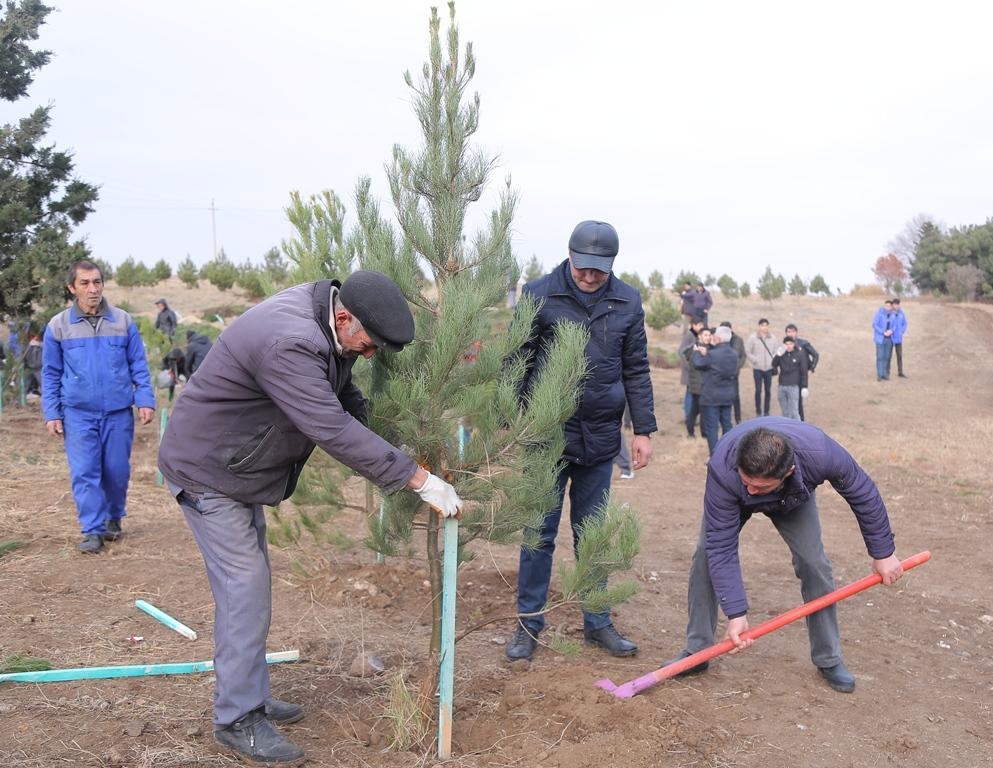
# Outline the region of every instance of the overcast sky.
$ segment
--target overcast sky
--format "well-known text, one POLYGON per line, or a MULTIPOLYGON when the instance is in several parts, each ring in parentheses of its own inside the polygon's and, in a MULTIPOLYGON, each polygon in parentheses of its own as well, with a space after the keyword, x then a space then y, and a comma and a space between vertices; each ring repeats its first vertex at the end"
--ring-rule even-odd
MULTIPOLYGON (((569 234, 577 221, 596 217, 616 225, 622 247, 614 271, 662 272, 669 283, 682 268, 754 283, 768 265, 786 277, 823 275, 832 288, 872 282, 871 266, 909 219, 922 212, 949 226, 984 223, 993 213, 993 60, 990 50, 993 5, 976 1, 705 2, 462 0, 455 5, 461 40, 472 43, 478 63, 473 87, 481 97, 480 147, 499 157, 499 167, 475 216, 486 216, 506 175, 520 195, 513 242, 520 263, 536 255, 546 269, 564 258, 569 234)), ((254 261, 292 234, 284 210, 294 189, 306 195, 333 188, 352 213, 354 183, 369 174, 384 214, 393 212, 383 170, 395 142, 413 149, 421 143, 402 73, 418 74, 427 57, 430 2, 407 0, 348 2, 193 0, 48 0, 55 7, 38 44, 54 53, 25 100, 0 104, 0 123, 17 120, 36 104, 53 103, 52 141, 73 151, 79 178, 101 186, 96 210, 79 229, 97 257, 116 265, 130 255, 146 263, 210 260, 215 242, 236 262, 254 261)))

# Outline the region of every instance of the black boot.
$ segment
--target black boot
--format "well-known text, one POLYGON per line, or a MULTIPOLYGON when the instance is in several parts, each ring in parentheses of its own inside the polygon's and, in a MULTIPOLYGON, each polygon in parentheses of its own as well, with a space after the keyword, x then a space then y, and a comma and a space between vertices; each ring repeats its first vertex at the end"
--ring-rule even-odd
MULTIPOLYGON (((674 679, 696 675, 705 672, 709 667, 709 661, 705 661, 673 676, 674 679)), ((692 655, 689 651, 684 650, 677 656, 662 663, 662 667, 666 667, 692 655)))
POLYGON ((296 764, 304 758, 304 752, 280 734, 265 716, 264 707, 259 707, 231 725, 214 731, 215 741, 239 756, 257 764, 268 765, 287 765, 296 764))
POLYGON ((80 552, 89 554, 98 553, 103 549, 103 537, 99 534, 84 535, 82 541, 76 546, 80 552))
POLYGON ((638 646, 625 638, 610 624, 605 627, 594 630, 584 629, 584 639, 587 644, 602 647, 615 657, 624 657, 636 654, 638 650, 638 646))
POLYGON ((265 716, 271 722, 283 725, 297 722, 304 717, 304 711, 301 706, 293 703, 283 701, 273 698, 268 698, 265 703, 265 716))
POLYGON ((107 520, 106 531, 102 537, 104 541, 115 542, 119 540, 122 536, 121 518, 111 518, 107 520))
POLYGON ((832 689, 845 693, 850 693, 854 691, 855 685, 855 678, 842 662, 832 667, 826 668, 818 668, 821 675, 832 689))
POLYGON ((509 661, 515 661, 521 659, 531 660, 537 645, 537 633, 533 633, 526 627, 519 625, 514 636, 507 646, 506 651, 506 656, 509 661))

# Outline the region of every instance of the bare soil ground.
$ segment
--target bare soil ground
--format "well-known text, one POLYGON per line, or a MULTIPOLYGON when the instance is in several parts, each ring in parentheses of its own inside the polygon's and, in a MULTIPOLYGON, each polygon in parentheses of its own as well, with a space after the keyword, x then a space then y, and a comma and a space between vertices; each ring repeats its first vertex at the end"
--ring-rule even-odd
MULTIPOLYGON (((533 663, 506 664, 502 653, 513 622, 495 622, 458 643, 453 766, 481 766, 746 768, 993 765, 993 482, 987 465, 993 441, 993 317, 987 308, 907 300, 910 331, 905 343, 908 378, 876 383, 869 324, 879 300, 854 298, 784 298, 771 306, 756 300, 720 301, 712 317, 729 320, 746 335, 761 315, 779 329, 794 320, 823 354, 807 403, 808 417, 849 447, 878 483, 888 504, 901 557, 930 549, 934 560, 908 573, 894 588, 876 587, 841 604, 843 648, 858 685, 853 695, 834 693, 821 682, 809 660, 805 629, 799 622, 762 639, 747 653, 718 659, 704 676, 662 683, 629 701, 618 700, 593 685, 604 676, 621 683, 653 670, 683 647, 686 576, 700 517, 707 445, 683 436, 678 370, 655 370, 656 408, 663 433, 656 437, 653 464, 630 481, 615 480, 615 496, 640 511, 645 534, 633 574, 641 592, 616 611, 616 625, 641 645, 637 657, 619 660, 583 647, 579 611, 554 613, 533 663), (575 656, 556 651, 572 642, 582 648, 575 656)), ((155 481, 156 431, 139 427, 125 538, 94 558, 74 552, 78 536, 62 447, 45 433, 36 404, 23 411, 8 404, 0 418, 0 539, 27 542, 0 560, 0 657, 25 652, 64 667, 202 660, 212 657, 212 601, 198 552, 175 504, 155 481), (133 608, 137 597, 152 602, 200 632, 191 642, 133 608)), ((308 751, 308 765, 385 767, 435 764, 433 740, 405 751, 392 750, 387 710, 389 679, 403 669, 415 683, 427 641, 430 612, 422 561, 395 559, 381 565, 363 548, 323 550, 273 548, 275 605, 270 650, 300 649, 301 661, 271 667, 275 694, 304 704, 309 716, 286 731, 308 751), (388 671, 372 679, 349 676, 350 661, 365 650, 379 654, 388 671)), ((191 675, 0 686, 0 765, 18 768, 60 766, 224 766, 237 762, 214 751, 211 734, 211 675, 191 675)), ((801 602, 786 548, 766 520, 754 519, 743 531, 743 557, 755 624, 801 602)), ((459 628, 513 612, 517 552, 512 547, 481 547, 460 573, 459 628)), ((868 574, 870 565, 853 515, 828 487, 819 493, 825 541, 840 586, 868 574)), ((133 296, 110 285, 106 294, 150 315, 161 287, 133 296)), ((169 295, 180 314, 196 314, 196 293, 176 286, 169 295)), ((348 512, 341 526, 356 541, 364 534, 362 516, 348 512)), ((752 415, 752 381, 746 368, 741 382, 745 417, 752 415)), ((652 336, 653 345, 675 347, 677 333, 652 336)), ((559 556, 571 553, 563 525, 559 556)))

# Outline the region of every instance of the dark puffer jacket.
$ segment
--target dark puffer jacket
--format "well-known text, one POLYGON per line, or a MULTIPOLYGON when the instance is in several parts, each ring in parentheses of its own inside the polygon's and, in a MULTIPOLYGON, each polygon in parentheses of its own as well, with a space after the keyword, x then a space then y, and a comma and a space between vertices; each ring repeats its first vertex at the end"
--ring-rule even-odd
POLYGON ((895 552, 894 537, 884 503, 874 482, 844 448, 818 428, 796 420, 778 417, 765 417, 750 420, 735 427, 722 438, 708 464, 704 504, 704 529, 709 569, 715 592, 726 615, 730 617, 743 615, 748 609, 738 550, 740 528, 752 514, 763 513, 773 518, 789 514, 812 499, 816 488, 825 482, 830 483, 849 505, 856 518, 869 555, 877 560, 888 557, 895 552), (742 437, 760 426, 783 434, 793 446, 795 471, 779 489, 768 494, 750 495, 744 485, 737 470, 737 449, 742 437))
POLYGON ((694 351, 691 360, 693 367, 702 373, 702 384, 700 392, 700 405, 724 406, 733 404, 736 392, 735 384, 738 374, 738 356, 727 342, 710 347, 706 355, 694 351))
POLYGON ((526 393, 543 362, 554 335, 554 325, 564 319, 584 326, 591 335, 586 350, 590 373, 585 381, 577 410, 565 425, 566 447, 562 458, 573 463, 589 466, 612 460, 620 450, 620 427, 626 401, 629 405, 635 435, 648 435, 657 431, 642 303, 638 291, 612 275, 603 295, 589 310, 576 299, 566 275, 570 263, 566 259, 556 270, 524 286, 523 292, 543 301, 536 317, 531 340, 520 351, 530 359, 529 369, 522 386, 522 392, 526 393))

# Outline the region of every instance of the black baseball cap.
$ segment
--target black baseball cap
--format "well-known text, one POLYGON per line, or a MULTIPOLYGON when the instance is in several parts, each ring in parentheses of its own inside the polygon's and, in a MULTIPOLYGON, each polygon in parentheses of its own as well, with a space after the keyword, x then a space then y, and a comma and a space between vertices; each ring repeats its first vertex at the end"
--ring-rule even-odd
POLYGON ((613 262, 619 250, 619 240, 616 230, 609 223, 592 220, 588 220, 579 223, 575 228, 570 238, 568 247, 575 269, 595 269, 607 273, 611 271, 613 262))

